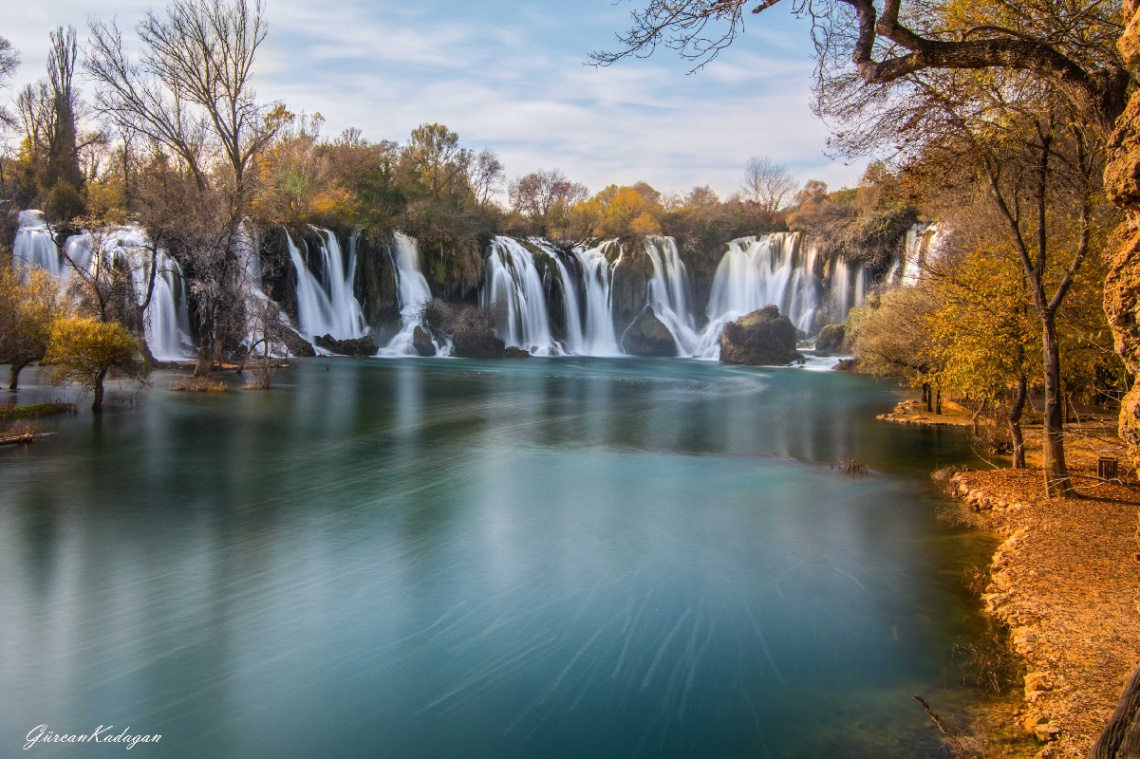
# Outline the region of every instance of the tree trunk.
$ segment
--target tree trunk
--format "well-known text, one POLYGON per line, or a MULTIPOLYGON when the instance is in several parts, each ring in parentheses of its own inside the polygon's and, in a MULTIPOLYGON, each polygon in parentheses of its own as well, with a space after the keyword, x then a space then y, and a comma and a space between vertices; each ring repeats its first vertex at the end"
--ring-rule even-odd
POLYGON ((9 391, 16 391, 18 388, 18 379, 22 370, 32 362, 30 361, 14 361, 10 366, 10 376, 8 388, 9 391))
POLYGON ((935 409, 934 413, 940 416, 943 412, 942 405, 942 397, 940 388, 935 390, 935 409))
POLYGON ((94 385, 93 400, 91 408, 93 413, 100 414, 102 410, 104 395, 104 382, 107 373, 106 370, 101 370, 96 376, 94 385))
POLYGON ((1126 685, 1118 706, 1104 730, 1089 753, 1089 759, 1134 759, 1140 756, 1140 666, 1133 673, 1126 685))
POLYGON ((930 386, 928 383, 924 383, 922 387, 922 399, 926 406, 927 413, 933 412, 932 401, 932 396, 930 386))
POLYGON ((974 437, 977 437, 979 433, 979 419, 987 407, 988 403, 988 400, 983 400, 980 404, 978 408, 972 416, 972 433, 974 437))
POLYGON ((211 332, 210 330, 203 330, 200 340, 199 353, 198 360, 192 376, 196 378, 208 377, 212 370, 213 366, 214 347, 211 332))
POLYGON ((1064 447, 1064 412, 1061 394, 1061 369, 1054 314, 1047 314, 1043 319, 1043 354, 1045 389, 1044 432, 1044 471, 1047 493, 1050 497, 1070 496, 1074 494, 1073 484, 1067 470, 1064 447))
POLYGON ((1022 469, 1026 468, 1024 440, 1021 421, 1028 394, 1028 379, 1026 374, 1022 373, 1018 379, 1018 386, 1013 404, 1007 417, 1013 450, 1013 469, 1022 469))

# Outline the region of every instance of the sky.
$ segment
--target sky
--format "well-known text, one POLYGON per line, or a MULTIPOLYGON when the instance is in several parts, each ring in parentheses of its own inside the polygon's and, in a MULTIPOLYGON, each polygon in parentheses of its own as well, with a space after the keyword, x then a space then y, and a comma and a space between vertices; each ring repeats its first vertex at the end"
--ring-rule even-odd
MULTIPOLYGON (((739 189, 748 157, 765 155, 786 165, 799 180, 821 179, 834 188, 856 184, 864 165, 831 160, 826 154, 827 128, 810 113, 812 70, 809 24, 781 4, 749 19, 745 34, 716 61, 695 73, 672 51, 662 49, 648 59, 630 59, 602 69, 588 65, 591 51, 615 48, 615 34, 628 28, 630 11, 645 1, 579 0, 568 2, 422 0, 412 3, 389 0, 266 0, 269 35, 260 52, 255 83, 260 100, 284 102, 292 112, 319 113, 325 118, 324 135, 334 136, 349 127, 358 127, 367 139, 403 141, 419 123, 440 122, 457 132, 464 147, 496 150, 512 178, 539 169, 558 168, 594 192, 608 185, 646 181, 666 194, 708 184, 724 197, 739 189)), ((134 40, 133 27, 148 9, 161 10, 161 0, 22 0, 18 12, 7 14, 0 31, 21 53, 23 61, 12 88, 0 96, 9 99, 20 86, 44 76, 50 28, 72 24, 84 40, 89 17, 116 19, 128 42, 134 40)))

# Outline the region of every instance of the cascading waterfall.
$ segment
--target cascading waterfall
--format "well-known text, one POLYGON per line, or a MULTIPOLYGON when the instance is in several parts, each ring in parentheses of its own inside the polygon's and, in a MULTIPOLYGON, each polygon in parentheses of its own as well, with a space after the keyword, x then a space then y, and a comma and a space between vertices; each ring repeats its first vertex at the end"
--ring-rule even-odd
POLYGON ((903 256, 895 264, 888 279, 893 284, 912 286, 918 283, 926 266, 938 257, 943 230, 940 224, 915 223, 908 231, 903 256))
POLYGON ((490 253, 485 264, 484 285, 481 294, 481 304, 485 309, 501 308, 499 331, 507 345, 525 349, 536 355, 551 355, 554 351, 544 290, 530 251, 517 240, 497 235, 492 241, 490 253))
POLYGON ((291 261, 294 266, 298 317, 301 332, 311 338, 329 335, 336 339, 352 339, 364 336, 368 332, 361 307, 354 294, 355 264, 355 249, 347 266, 335 234, 331 231, 313 227, 321 239, 317 260, 319 276, 314 274, 287 230, 285 234, 291 261))
POLYGON ((804 333, 811 333, 822 290, 818 268, 818 256, 815 247, 806 245, 802 233, 776 233, 758 237, 742 238, 731 242, 716 271, 706 312, 713 341, 718 340, 723 325, 766 306, 775 305, 804 333))
POLYGON ((566 329, 565 352, 573 355, 589 354, 582 327, 582 313, 579 301, 577 284, 561 259, 556 249, 546 241, 539 238, 530 238, 529 242, 541 250, 554 262, 559 274, 559 281, 562 292, 563 311, 566 329))
MULTIPOLYGON (((428 283, 419 266, 418 246, 416 240, 397 231, 390 253, 395 272, 401 319, 401 330, 379 354, 391 357, 417 355, 413 343, 415 327, 422 326, 423 309, 432 297, 428 283)), ((438 354, 445 355, 450 352, 450 346, 432 339, 438 354)))
POLYGON ((592 248, 576 247, 573 252, 579 263, 585 292, 585 327, 580 354, 595 356, 615 356, 622 355, 614 327, 613 310, 613 268, 604 252, 613 245, 617 245, 616 241, 608 241, 592 248))
MULTIPOLYGON (((153 256, 154 280, 149 303, 143 313, 145 334, 151 354, 160 361, 176 361, 194 357, 197 351, 191 338, 185 281, 180 266, 160 248, 153 256)), ((71 236, 65 243, 66 257, 72 264, 94 274, 118 265, 130 272, 132 289, 140 306, 145 302, 150 282, 152 261, 149 238, 141 227, 127 226, 98 230, 99 256, 96 256, 96 236, 89 232, 71 236)), ((59 275, 64 281, 71 273, 65 270, 59 275)))
POLYGON ((696 327, 692 313, 688 306, 690 285, 687 270, 678 252, 674 238, 668 237, 652 237, 645 240, 644 248, 653 265, 653 274, 648 284, 648 303, 657 317, 673 336, 680 356, 698 355, 702 341, 696 327))
POLYGON ((13 263, 17 268, 36 266, 45 270, 55 277, 62 277, 65 273, 65 263, 58 250, 50 229, 46 223, 42 212, 33 210, 19 212, 18 227, 13 248, 13 263))

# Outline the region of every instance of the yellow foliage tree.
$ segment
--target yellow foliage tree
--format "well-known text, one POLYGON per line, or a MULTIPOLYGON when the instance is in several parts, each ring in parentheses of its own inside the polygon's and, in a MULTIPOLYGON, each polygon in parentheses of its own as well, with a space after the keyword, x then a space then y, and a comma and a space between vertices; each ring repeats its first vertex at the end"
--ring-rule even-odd
POLYGON ((103 322, 92 319, 71 317, 58 320, 53 324, 44 362, 53 366, 53 382, 57 384, 75 383, 93 394, 92 411, 97 414, 102 411, 105 379, 118 377, 142 384, 149 373, 149 368, 142 355, 137 340, 120 324, 103 322))
POLYGON ((50 274, 36 267, 22 275, 10 266, 0 263, 0 363, 8 363, 10 368, 9 390, 17 390, 19 373, 30 363, 42 359, 47 349, 51 326, 61 313, 58 284, 50 274))

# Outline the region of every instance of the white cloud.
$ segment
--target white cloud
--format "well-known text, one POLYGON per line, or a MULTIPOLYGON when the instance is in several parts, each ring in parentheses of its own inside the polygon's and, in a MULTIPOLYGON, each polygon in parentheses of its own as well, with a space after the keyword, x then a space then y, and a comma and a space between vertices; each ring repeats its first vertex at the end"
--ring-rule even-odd
MULTIPOLYGON (((323 113, 330 134, 357 125, 372 139, 404 139, 417 124, 438 120, 458 132, 466 145, 496 149, 514 176, 542 167, 558 167, 592 188, 644 179, 665 192, 707 183, 723 195, 736 190, 744 162, 752 155, 768 155, 787 164, 802 178, 821 178, 836 187, 854 182, 863 168, 833 163, 823 156, 827 129, 810 115, 811 63, 803 58, 801 42, 752 23, 746 45, 742 41, 700 72, 686 77, 684 65, 663 51, 649 61, 632 60, 602 70, 582 65, 593 46, 585 33, 572 41, 574 12, 557 19, 526 6, 509 23, 495 22, 489 9, 485 17, 449 13, 431 2, 391 10, 351 0, 330 0, 316 4, 298 0, 276 0, 267 6, 271 32, 260 60, 257 87, 263 99, 285 101, 292 110, 323 113)), ((42 0, 3 31, 24 54, 20 83, 39 77, 47 51, 47 31, 60 23, 83 27, 91 5, 69 0, 42 0)), ((151 4, 145 0, 116 0, 119 25, 128 31, 151 4)), ((580 2, 576 15, 613 12, 608 0, 580 2)))

